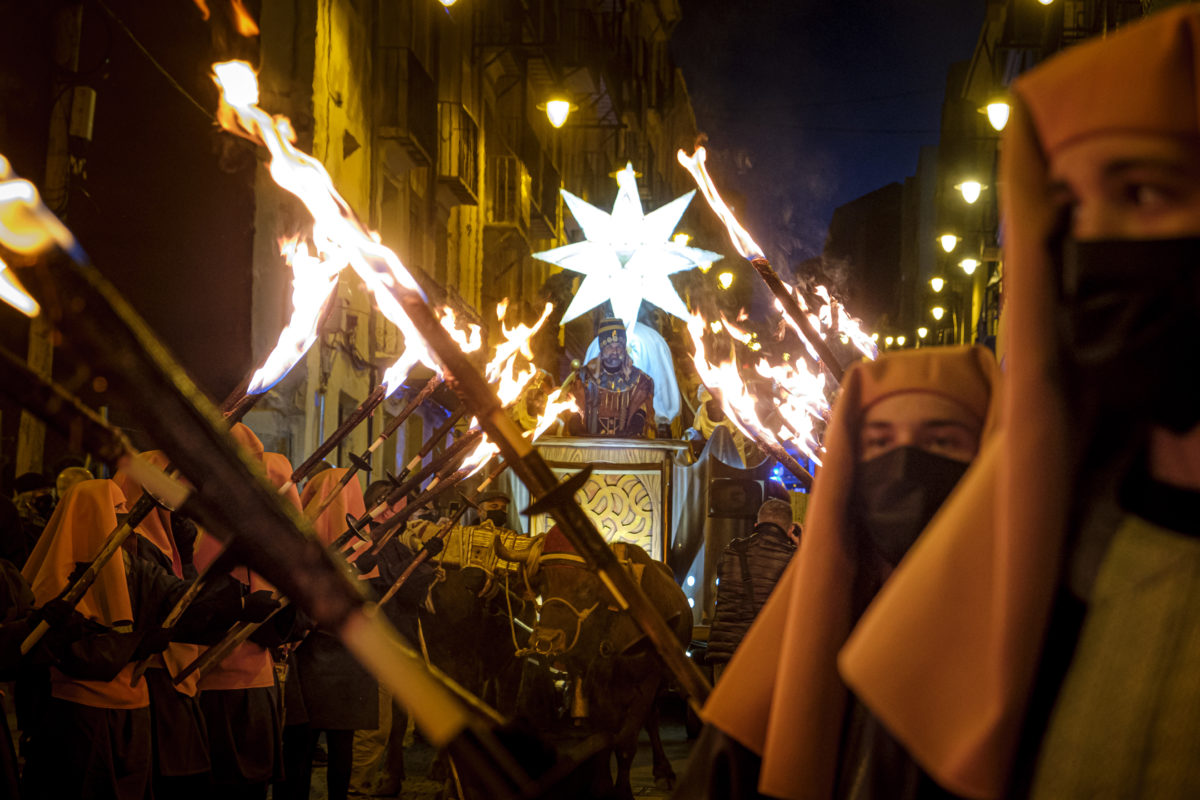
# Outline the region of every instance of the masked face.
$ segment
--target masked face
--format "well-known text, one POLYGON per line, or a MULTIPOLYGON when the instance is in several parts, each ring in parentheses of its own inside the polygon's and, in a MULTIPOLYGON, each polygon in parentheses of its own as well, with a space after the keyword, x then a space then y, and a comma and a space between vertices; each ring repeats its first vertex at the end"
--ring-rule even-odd
POLYGON ((1085 394, 1099 398, 1107 405, 1183 434, 1200 423, 1200 394, 1194 388, 1193 320, 1200 306, 1200 238, 1167 239, 1067 241, 1063 247, 1061 317, 1065 355, 1074 368, 1075 382, 1085 394))
POLYGON ((490 520, 496 527, 507 527, 508 523, 508 517, 507 510, 499 509, 492 509, 485 512, 485 519, 490 520))
POLYGON ((968 463, 932 453, 916 447, 902 446, 858 464, 852 498, 852 513, 857 528, 886 562, 893 566, 898 563, 949 495, 968 467, 968 463))
POLYGON ((889 396, 870 406, 864 415, 860 432, 860 456, 852 492, 852 514, 857 528, 889 564, 897 564, 963 475, 978 449, 981 421, 964 406, 946 396, 930 392, 912 391, 889 396))

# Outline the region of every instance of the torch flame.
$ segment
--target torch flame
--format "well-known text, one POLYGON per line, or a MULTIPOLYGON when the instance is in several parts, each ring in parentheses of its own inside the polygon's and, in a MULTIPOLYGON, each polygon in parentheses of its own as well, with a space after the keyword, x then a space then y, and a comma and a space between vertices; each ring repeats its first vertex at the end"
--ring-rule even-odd
POLYGON ((296 237, 281 241, 281 251, 293 272, 292 295, 293 316, 280 334, 276 346, 253 376, 247 391, 251 394, 259 394, 271 388, 299 361, 317 338, 317 327, 322 314, 336 286, 338 275, 346 263, 322 259, 311 255, 307 244, 296 237))
MULTIPOLYGON (((238 33, 245 37, 257 36, 260 32, 258 26, 251 15, 245 7, 242 0, 231 0, 231 7, 234 25, 238 33)), ((203 20, 207 21, 210 17, 211 13, 206 0, 192 0, 201 12, 203 20)))
POLYGON ((390 386, 397 386, 404 381, 400 374, 421 362, 440 375, 442 368, 401 306, 396 290, 401 287, 424 296, 422 290, 395 253, 374 238, 333 185, 332 180, 320 161, 298 150, 294 144, 295 134, 290 122, 282 116, 272 117, 258 107, 257 79, 250 65, 241 60, 214 64, 214 79, 222 91, 218 119, 225 129, 264 145, 269 153, 268 170, 277 184, 297 197, 313 217, 312 242, 321 260, 348 264, 364 282, 384 316, 399 328, 405 340, 406 354, 389 370, 390 386))
MULTIPOLYGON (((695 347, 693 360, 702 382, 721 403, 731 421, 744 434, 753 440, 791 444, 808 457, 819 463, 819 446, 813 424, 828 411, 824 375, 802 371, 796 364, 771 365, 765 358, 759 359, 754 370, 762 377, 770 381, 773 395, 769 404, 778 414, 779 421, 774 429, 763 421, 758 411, 759 398, 750 390, 742 376, 742 370, 734 357, 715 362, 709 358, 703 339, 709 324, 698 314, 693 314, 686 325, 695 347)), ((732 337, 742 341, 749 339, 749 334, 722 318, 719 326, 732 337)))
POLYGON ((567 411, 579 412, 578 406, 573 396, 561 386, 554 389, 547 397, 545 410, 538 418, 536 424, 532 430, 531 440, 535 441, 543 435, 558 419, 561 414, 567 411))
POLYGON ((762 251, 746 230, 737 220, 732 211, 720 196, 706 169, 706 151, 704 147, 697 147, 693 155, 689 157, 681 148, 677 153, 678 162, 691 173, 704 197, 726 227, 735 247, 743 258, 753 260, 764 257, 762 251))
POLYGON ((497 395, 502 405, 507 406, 518 398, 525 387, 539 371, 532 361, 533 356, 530 344, 532 337, 546 321, 553 309, 553 303, 547 303, 541 316, 532 326, 520 323, 509 329, 502 323, 508 306, 507 298, 497 306, 497 315, 504 340, 497 345, 493 357, 485 369, 485 375, 488 382, 496 385, 497 395), (527 369, 518 372, 516 366, 518 355, 528 363, 527 369))
POLYGON ((40 307, 36 300, 26 291, 4 261, 0 258, 0 300, 6 303, 30 318, 36 317, 40 312, 40 307))

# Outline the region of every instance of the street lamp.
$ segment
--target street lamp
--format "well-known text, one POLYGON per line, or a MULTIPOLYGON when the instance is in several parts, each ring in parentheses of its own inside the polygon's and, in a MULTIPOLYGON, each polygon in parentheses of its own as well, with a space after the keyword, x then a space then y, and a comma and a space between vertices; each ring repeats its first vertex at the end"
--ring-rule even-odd
POLYGON ((887 347, 891 347, 894 342, 894 336, 887 336, 885 339, 885 343, 887 347))
POLYGON ((902 335, 896 338, 896 342, 898 346, 903 347, 906 342, 906 337, 902 335))
POLYGON ((949 253, 953 251, 959 241, 959 237, 951 233, 947 233, 939 236, 939 241, 945 253, 949 253))
POLYGON ((959 262, 960 266, 967 275, 972 275, 980 263, 977 259, 968 257, 959 262))
POLYGON ((920 339, 924 339, 928 336, 929 330, 927 327, 922 326, 917 329, 917 334, 920 339))
POLYGON ((879 339, 879 335, 876 331, 876 333, 872 333, 871 336, 872 341, 878 343, 879 339))
POLYGON ((457 0, 438 0, 442 5, 447 8, 452 7, 457 0))
POLYGON ((1010 105, 1006 100, 1000 99, 996 99, 987 103, 981 111, 986 114, 989 123, 996 132, 1003 131, 1006 126, 1009 119, 1011 109, 1010 105))
POLYGON ((731 287, 734 277, 732 272, 725 271, 719 274, 717 280, 719 287, 724 290, 727 290, 731 287))
POLYGON ((941 292, 944 286, 945 282, 943 278, 939 277, 935 277, 930 280, 931 287, 935 293, 941 292))
POLYGON ((687 246, 691 238, 689 234, 681 232, 674 235, 671 241, 680 246, 687 246))
POLYGON ((561 128, 567 120, 571 112, 578 109, 577 105, 561 97, 554 97, 545 102, 538 104, 537 108, 545 112, 550 123, 555 128, 561 128))
POLYGON ((984 186, 979 181, 973 180, 967 180, 953 187, 960 191, 965 201, 969 204, 974 204, 978 199, 984 186))
POLYGON ((1053 3, 1053 0, 1038 0, 1038 2, 1044 6, 1047 6, 1053 3))
POLYGON ((945 313, 945 309, 940 306, 936 306, 931 309, 931 314, 936 321, 940 321, 943 317, 945 313))

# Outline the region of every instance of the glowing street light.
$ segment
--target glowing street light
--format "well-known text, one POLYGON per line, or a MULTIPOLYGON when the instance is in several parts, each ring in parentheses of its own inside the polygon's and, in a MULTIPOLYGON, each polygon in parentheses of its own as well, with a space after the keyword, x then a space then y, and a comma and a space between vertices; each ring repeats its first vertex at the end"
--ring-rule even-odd
POLYGON ((987 103, 985 107, 980 110, 987 115, 989 123, 996 132, 1003 131, 1006 126, 1010 116, 1011 108, 1010 104, 1006 101, 1001 99, 997 99, 987 103))
POLYGON ((931 287, 935 293, 941 292, 944 286, 945 282, 943 278, 939 277, 935 277, 930 280, 931 287))
POLYGON ((457 0, 438 0, 442 5, 447 8, 452 7, 457 0))
POLYGON ((891 347, 894 342, 894 336, 887 336, 885 339, 886 346, 891 347))
POLYGON ((931 314, 936 321, 940 321, 943 317, 945 313, 945 309, 940 306, 936 306, 931 309, 931 314))
POLYGON ((960 266, 967 275, 972 275, 981 262, 974 258, 966 258, 959 262, 960 266))
POLYGON ((896 342, 898 346, 903 347, 906 342, 906 337, 902 335, 896 338, 896 342))
POLYGON ((973 180, 967 180, 953 187, 960 191, 966 203, 973 204, 978 200, 984 187, 979 181, 973 180))
POLYGON ((872 341, 877 343, 879 340, 879 335, 876 331, 876 333, 872 333, 871 336, 872 341))
POLYGON ((1047 6, 1053 3, 1054 0, 1038 0, 1038 2, 1044 6, 1047 6))
POLYGON ((550 123, 555 129, 560 128, 564 125, 572 111, 577 110, 578 106, 570 101, 560 97, 556 97, 538 105, 537 107, 545 112, 550 123))
POLYGON ((672 241, 676 244, 682 246, 687 246, 691 238, 689 234, 680 232, 676 234, 672 237, 672 241))
POLYGON ((939 236, 939 241, 943 249, 947 253, 952 252, 956 246, 960 238, 951 233, 947 233, 939 236))
POLYGON ((727 290, 731 287, 734 277, 732 272, 725 271, 720 273, 717 278, 718 285, 722 290, 727 290))
POLYGON ((920 339, 924 339, 928 336, 929 330, 927 327, 922 326, 917 329, 917 334, 920 339))

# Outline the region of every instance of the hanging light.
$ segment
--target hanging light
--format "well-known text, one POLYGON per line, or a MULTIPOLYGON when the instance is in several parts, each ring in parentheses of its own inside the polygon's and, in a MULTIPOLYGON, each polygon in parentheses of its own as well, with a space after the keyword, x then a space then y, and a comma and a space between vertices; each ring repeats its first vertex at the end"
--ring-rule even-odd
POLYGON ((885 339, 885 343, 887 347, 891 347, 894 342, 894 336, 887 336, 885 339))
POLYGON ((901 335, 896 338, 896 342, 898 346, 903 347, 906 342, 906 336, 901 335))
POLYGON ((687 246, 691 238, 689 234, 680 232, 674 235, 671 241, 680 246, 687 246))
POLYGON ((447 8, 452 7, 457 0, 438 0, 442 5, 447 8))
POLYGON ((969 204, 973 204, 979 199, 981 192, 984 187, 979 181, 973 180, 967 180, 953 187, 960 191, 965 201, 969 204))
POLYGON ((917 329, 917 334, 919 338, 923 339, 927 337, 929 330, 927 327, 922 326, 917 329))
POLYGON ((974 258, 966 258, 959 262, 960 266, 967 275, 972 275, 981 262, 974 258))
POLYGON ((944 286, 945 282, 943 278, 939 277, 935 277, 930 280, 931 287, 935 293, 941 292, 944 286))
POLYGON ((1054 0, 1038 0, 1038 2, 1044 6, 1047 6, 1053 3, 1054 0))
POLYGON ((571 112, 578 109, 577 105, 559 96, 557 96, 537 105, 537 108, 545 112, 550 123, 555 128, 561 128, 567 120, 571 112))
POLYGON ((989 123, 996 132, 1003 131, 1006 126, 1010 116, 1011 108, 1010 104, 1006 100, 1000 99, 996 99, 987 103, 981 111, 986 114, 989 123))
POLYGON ((931 314, 936 321, 940 321, 943 317, 945 313, 945 309, 940 306, 936 306, 931 309, 931 314))
POLYGON ((944 251, 948 253, 953 251, 959 241, 959 237, 951 233, 946 233, 939 236, 939 241, 944 251))
POLYGON ((720 273, 717 278, 718 285, 722 290, 727 290, 731 287, 734 277, 732 272, 725 271, 720 273))
POLYGON ((879 335, 876 331, 876 333, 872 333, 871 336, 872 341, 877 343, 879 339, 879 335))

